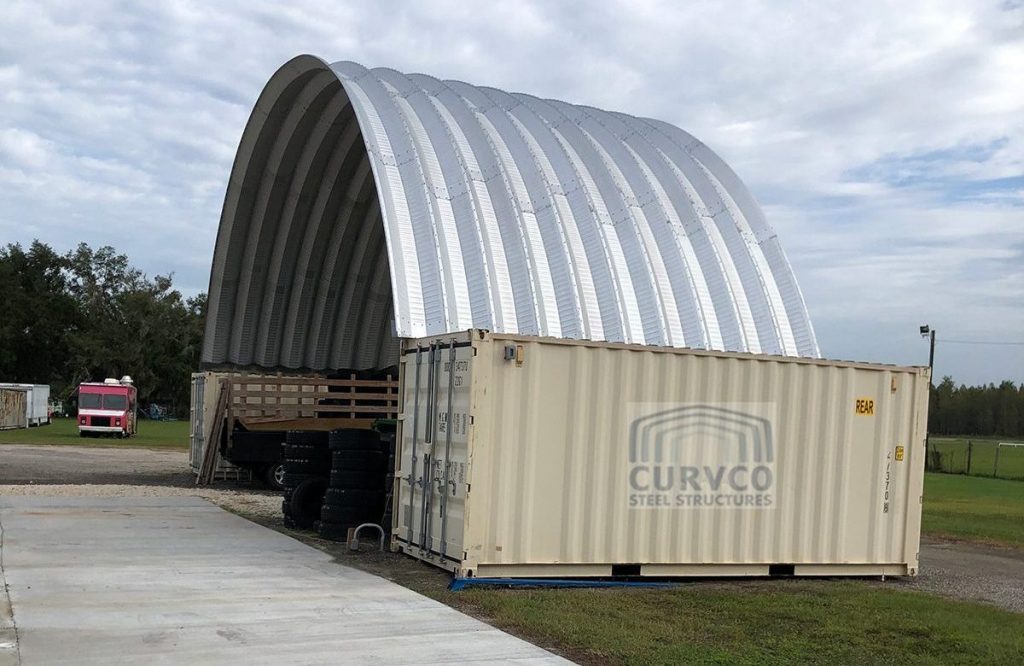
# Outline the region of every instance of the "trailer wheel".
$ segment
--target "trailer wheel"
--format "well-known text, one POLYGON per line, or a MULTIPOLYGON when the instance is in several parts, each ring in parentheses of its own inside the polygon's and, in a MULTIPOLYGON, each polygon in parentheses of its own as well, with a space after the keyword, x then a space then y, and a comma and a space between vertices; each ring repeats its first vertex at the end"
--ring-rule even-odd
POLYGON ((283 461, 276 463, 272 463, 266 466, 263 471, 263 478, 267 486, 275 490, 283 490, 285 487, 284 479, 285 475, 285 465, 283 461))
POLYGON ((293 491, 289 507, 291 515, 299 527, 307 528, 311 527, 315 521, 319 520, 324 498, 328 485, 328 480, 324 477, 312 477, 299 484, 293 491))

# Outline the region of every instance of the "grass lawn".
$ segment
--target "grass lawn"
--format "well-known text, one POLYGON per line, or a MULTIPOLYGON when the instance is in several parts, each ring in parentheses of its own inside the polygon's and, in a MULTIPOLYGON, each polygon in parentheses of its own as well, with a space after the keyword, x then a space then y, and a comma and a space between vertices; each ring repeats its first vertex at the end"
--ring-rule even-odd
POLYGON ((136 437, 124 439, 100 437, 96 438, 83 438, 79 436, 75 419, 71 418, 55 418, 51 424, 32 428, 0 431, 0 444, 62 445, 151 447, 188 448, 189 426, 188 421, 160 421, 140 420, 136 437))
POLYGON ((465 604, 486 620, 542 645, 564 647, 572 658, 584 663, 641 664, 786 664, 790 663, 1019 664, 1024 650, 1024 615, 975 604, 950 601, 922 593, 859 581, 792 580, 737 583, 691 583, 675 589, 570 589, 516 590, 472 589, 462 592, 456 605, 465 604))
POLYGON ((1024 548, 1024 482, 940 473, 927 473, 925 477, 925 486, 922 525, 922 531, 930 535, 956 538, 1024 548))
POLYGON ((1024 447, 1001 447, 999 451, 998 469, 996 466, 996 448, 999 441, 1018 441, 1013 438, 983 438, 972 437, 950 438, 932 437, 928 445, 941 453, 941 462, 943 470, 960 473, 967 469, 968 459, 968 442, 971 442, 970 474, 982 476, 998 476, 999 478, 1024 479, 1024 447))

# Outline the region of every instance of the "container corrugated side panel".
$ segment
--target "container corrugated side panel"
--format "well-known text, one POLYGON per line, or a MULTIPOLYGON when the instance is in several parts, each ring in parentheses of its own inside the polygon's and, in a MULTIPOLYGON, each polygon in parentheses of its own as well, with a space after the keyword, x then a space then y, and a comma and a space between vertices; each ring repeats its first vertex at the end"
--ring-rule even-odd
POLYGON ((465 545, 469 558, 463 566, 539 564, 904 564, 916 571, 923 473, 924 427, 928 380, 926 370, 827 362, 556 341, 494 335, 476 343, 471 471, 472 492, 468 500, 465 545), (770 508, 630 508, 629 426, 638 411, 672 405, 727 405, 773 411, 775 504, 770 508), (502 358, 506 343, 523 344, 525 354, 522 368, 502 358), (874 400, 874 415, 857 415, 858 399, 874 400), (897 446, 903 447, 903 461, 894 460, 897 446))
POLYGON ((25 389, 0 387, 0 429, 14 429, 27 427, 26 410, 27 393, 25 389))

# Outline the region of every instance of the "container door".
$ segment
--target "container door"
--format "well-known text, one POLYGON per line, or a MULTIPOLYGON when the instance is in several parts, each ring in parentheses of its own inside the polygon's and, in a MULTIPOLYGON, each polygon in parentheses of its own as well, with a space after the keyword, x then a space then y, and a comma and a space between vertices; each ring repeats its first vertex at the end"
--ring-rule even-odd
POLYGON ((452 339, 436 341, 418 349, 407 351, 403 357, 404 371, 404 400, 399 505, 396 537, 426 556, 461 562, 468 461, 468 431, 470 423, 470 372, 473 350, 469 344, 452 339))
POLYGON ((205 390, 205 375, 194 375, 192 379, 192 386, 190 406, 190 466, 197 471, 201 464, 204 447, 204 421, 203 417, 205 390))

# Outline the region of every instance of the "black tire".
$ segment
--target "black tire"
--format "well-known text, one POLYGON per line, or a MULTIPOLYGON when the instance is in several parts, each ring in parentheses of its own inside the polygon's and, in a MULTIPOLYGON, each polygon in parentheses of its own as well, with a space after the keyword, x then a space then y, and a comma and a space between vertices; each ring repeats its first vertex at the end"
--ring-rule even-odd
POLYGON ((325 460, 316 460, 287 458, 284 460, 285 472, 290 474, 327 475, 330 469, 330 464, 325 460))
POLYGON ((288 459, 323 460, 330 460, 330 449, 325 446, 305 444, 294 444, 286 443, 282 445, 282 452, 283 458, 288 459))
POLYGON ((332 451, 363 451, 382 452, 380 434, 373 430, 359 429, 339 429, 330 432, 329 447, 332 451))
POLYGON ((286 497, 282 502, 282 514, 290 517, 290 497, 286 497))
POLYGON ((319 477, 323 477, 323 474, 307 474, 305 473, 301 474, 288 472, 286 471, 283 476, 283 484, 285 489, 293 489, 295 488, 304 481, 310 478, 319 477))
POLYGON ((304 528, 312 527, 314 522, 320 519, 320 513, 328 483, 326 477, 313 477, 302 482, 294 489, 289 506, 289 513, 294 519, 297 526, 304 528))
POLYGON ((363 490, 384 490, 386 485, 385 480, 385 474, 377 472, 358 472, 338 470, 332 470, 330 473, 330 487, 338 489, 363 490))
POLYGON ((299 527, 294 519, 289 515, 285 514, 282 519, 283 525, 287 528, 292 529, 296 529, 299 527))
POLYGON ((367 518, 372 515, 367 511, 363 509, 357 509, 329 504, 324 504, 321 511, 321 521, 330 523, 356 526, 366 521, 367 518))
POLYGON ((264 467, 263 472, 263 481, 271 489, 280 491, 285 489, 285 467, 282 461, 277 463, 272 463, 264 467))
POLYGON ((346 489, 328 488, 324 496, 323 504, 327 504, 355 509, 371 509, 376 510, 383 507, 385 495, 384 491, 352 490, 346 489))
POLYGON ((338 471, 367 472, 384 471, 386 464, 386 459, 382 453, 376 452, 350 451, 335 451, 332 455, 332 469, 338 471))
POLYGON ((317 431, 301 431, 294 430, 287 431, 285 440, 287 444, 300 445, 308 445, 318 447, 327 447, 329 436, 327 432, 317 431))

